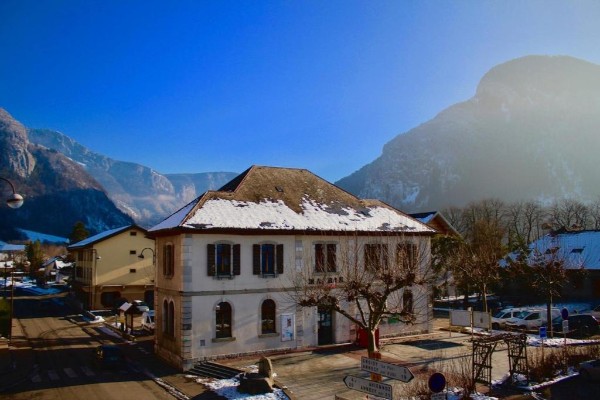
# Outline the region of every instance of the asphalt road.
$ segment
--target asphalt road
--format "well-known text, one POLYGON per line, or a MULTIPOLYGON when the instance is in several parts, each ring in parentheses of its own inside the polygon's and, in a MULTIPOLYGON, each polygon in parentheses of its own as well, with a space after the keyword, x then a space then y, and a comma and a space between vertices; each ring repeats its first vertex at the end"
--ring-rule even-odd
MULTIPOLYGON (((174 399, 146 375, 133 363, 127 362, 114 369, 105 369, 97 365, 93 356, 93 350, 99 343, 112 343, 112 337, 96 330, 80 326, 67 319, 64 307, 59 307, 54 302, 42 308, 37 300, 21 300, 15 301, 15 312, 34 351, 35 365, 28 375, 28 379, 12 387, 9 392, 2 395, 7 399, 75 399, 98 400, 131 398, 132 399, 174 399)), ((132 346, 117 339, 116 344, 123 346, 132 346)))

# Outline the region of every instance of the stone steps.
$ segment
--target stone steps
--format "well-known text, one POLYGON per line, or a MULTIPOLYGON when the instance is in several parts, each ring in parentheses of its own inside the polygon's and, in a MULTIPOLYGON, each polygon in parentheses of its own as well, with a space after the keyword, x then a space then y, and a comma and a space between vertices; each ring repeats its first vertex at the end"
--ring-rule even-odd
POLYGON ((228 379, 232 378, 242 372, 241 370, 216 363, 207 361, 203 361, 193 365, 195 366, 186 373, 203 377, 207 377, 219 379, 228 379))

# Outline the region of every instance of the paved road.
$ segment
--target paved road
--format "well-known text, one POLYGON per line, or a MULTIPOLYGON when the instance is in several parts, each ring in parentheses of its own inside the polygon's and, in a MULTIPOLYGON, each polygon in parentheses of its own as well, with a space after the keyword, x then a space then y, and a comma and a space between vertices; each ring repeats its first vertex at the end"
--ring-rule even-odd
MULTIPOLYGON (((42 309, 36 300, 17 300, 15 309, 20 321, 23 331, 32 347, 34 356, 34 364, 25 381, 16 383, 4 397, 8 399, 77 399, 96 400, 131 398, 173 400, 172 396, 145 375, 136 363, 126 363, 114 370, 105 370, 94 364, 92 349, 101 342, 111 342, 111 336, 94 329, 80 327, 67 319, 61 307, 52 306, 42 309)), ((118 340, 121 346, 131 346, 118 340)))

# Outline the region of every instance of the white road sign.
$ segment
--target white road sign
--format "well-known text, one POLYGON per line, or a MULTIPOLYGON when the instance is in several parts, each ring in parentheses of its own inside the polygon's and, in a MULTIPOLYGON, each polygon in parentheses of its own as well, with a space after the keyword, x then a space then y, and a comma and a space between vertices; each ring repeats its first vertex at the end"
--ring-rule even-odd
POLYGON ((392 391, 392 386, 388 384, 373 381, 355 376, 347 375, 343 380, 345 384, 348 388, 370 394, 379 397, 391 400, 393 398, 392 391))
POLYGON ((386 377, 399 380, 403 382, 409 382, 415 377, 412 373, 407 367, 384 362, 376 359, 372 359, 367 357, 361 357, 361 368, 362 370, 382 375, 386 377))

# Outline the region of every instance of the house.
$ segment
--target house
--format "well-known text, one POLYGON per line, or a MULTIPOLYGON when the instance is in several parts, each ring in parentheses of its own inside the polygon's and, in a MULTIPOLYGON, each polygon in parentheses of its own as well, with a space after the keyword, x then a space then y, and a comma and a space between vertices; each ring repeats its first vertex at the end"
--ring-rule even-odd
MULTIPOLYGON (((587 302, 594 306, 600 303, 600 230, 572 230, 563 228, 545 235, 536 240, 529 245, 529 253, 527 261, 530 266, 536 261, 542 263, 554 261, 559 262, 567 272, 565 281, 561 286, 561 300, 578 301, 587 302), (577 270, 584 273, 575 273, 577 270)), ((507 257, 515 259, 517 253, 512 253, 507 257)), ((519 295, 522 299, 526 294, 521 292, 519 295)), ((504 259, 500 266, 506 266, 504 259)))
POLYGON ((146 249, 154 255, 154 240, 147 237, 147 230, 136 225, 128 225, 103 232, 73 244, 67 247, 75 263, 75 273, 73 279, 73 286, 76 296, 83 308, 88 309, 105 309, 114 307, 116 301, 122 298, 129 300, 143 299, 149 304, 154 304, 154 282, 155 276, 154 257, 139 258, 146 249))
POLYGON ((459 236, 460 234, 444 216, 438 211, 429 211, 431 212, 413 213, 409 215, 414 218, 436 230, 437 234, 448 235, 454 235, 459 236))
MULTIPOLYGON (((155 351, 160 357, 183 370, 189 369, 198 361, 240 354, 249 354, 296 349, 355 340, 357 334, 355 325, 326 307, 299 308, 290 296, 295 272, 310 268, 333 285, 337 282, 336 265, 349 256, 344 249, 356 249, 364 243, 364 249, 383 249, 386 241, 408 242, 426 249, 423 264, 430 264, 430 237, 436 231, 381 201, 360 199, 304 169, 253 166, 216 191, 208 191, 149 230, 149 234, 156 239, 157 258, 155 351)), ((413 304, 419 311, 419 318, 414 325, 405 325, 389 319, 382 327, 386 334, 430 330, 427 300, 413 304)), ((364 269, 366 261, 360 250, 355 261, 364 269)), ((428 288, 414 288, 424 294, 421 298, 429 298, 428 288)), ((348 304, 348 311, 353 313, 352 304, 348 304)))

